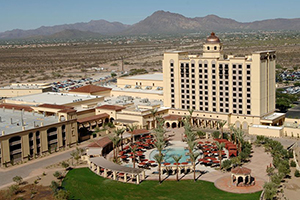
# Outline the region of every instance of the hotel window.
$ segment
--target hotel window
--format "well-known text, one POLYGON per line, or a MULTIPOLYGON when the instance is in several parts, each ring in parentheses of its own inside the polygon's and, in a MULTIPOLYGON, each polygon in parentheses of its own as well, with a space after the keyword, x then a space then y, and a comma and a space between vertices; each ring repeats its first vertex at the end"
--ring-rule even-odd
POLYGON ((251 113, 251 111, 247 111, 247 114, 250 115, 251 113))
MULTIPOLYGON (((224 99, 228 102, 229 100, 229 98, 224 99)), ((227 96, 228 96, 228 95, 227 94, 227 96)))
POLYGON ((247 82, 247 86, 250 86, 250 82, 247 82))
POLYGON ((239 88, 239 91, 242 91, 242 88, 239 88))
POLYGON ((205 100, 208 100, 208 97, 206 95, 205 100))
POLYGON ((242 94, 239 94, 239 97, 242 97, 242 94))
POLYGON ((239 114, 242 114, 242 111, 240 109, 239 114))
POLYGON ((247 80, 250 80, 250 76, 247 76, 247 80))
POLYGON ((191 69, 191 72, 194 73, 195 71, 195 69, 191 69))
POLYGON ((171 92, 174 92, 174 89, 171 89, 171 92))
POLYGON ((207 90, 208 88, 208 86, 203 87, 207 90))
POLYGON ((183 98, 185 98, 185 95, 180 96, 183 98))
POLYGON ((202 73, 202 69, 199 69, 199 73, 202 73))
POLYGON ((250 75, 252 73, 249 71, 247 71, 247 74, 250 75))
POLYGON ((186 97, 186 98, 190 98, 188 94, 186 97))
POLYGON ((208 70, 206 69, 205 68, 204 73, 208 73, 208 70))
POLYGON ((202 64, 199 64, 199 67, 202 67, 202 64))
POLYGON ((216 97, 211 98, 214 100, 212 101, 216 101, 216 97))
POLYGON ((214 75, 212 75, 212 79, 215 79, 217 77, 214 75))
POLYGON ((239 103, 242 103, 242 99, 239 99, 239 103))
POLYGON ((186 90, 186 93, 189 93, 189 90, 186 90))
POLYGON ((192 74, 192 78, 195 78, 195 76, 196 75, 192 74))
POLYGON ((215 73, 215 70, 212 70, 212 73, 215 73))
POLYGON ((171 82, 174 82, 174 79, 171 79, 171 82))
POLYGON ((247 109, 250 109, 252 107, 249 105, 247 105, 247 109))
POLYGON ((199 75, 199 78, 202 78, 202 75, 199 75))
POLYGON ((208 81, 206 79, 204 83, 207 84, 208 84, 208 81))
POLYGON ((173 67, 175 65, 172 63, 170 63, 170 66, 173 67))
POLYGON ((250 94, 247 94, 247 97, 250 97, 250 94))
POLYGON ((208 95, 208 93, 209 92, 205 91, 205 95, 208 95))
POLYGON ((208 102, 205 102, 205 106, 208 106, 208 102))
POLYGON ((195 64, 193 63, 192 62, 191 67, 195 67, 195 64))
POLYGON ((208 77, 208 75, 205 75, 204 78, 207 79, 208 77))
POLYGON ((229 109, 226 109, 226 112, 229 113, 229 109))
POLYGON ((206 64, 204 64, 204 67, 207 68, 209 66, 206 64))
POLYGON ((171 74, 171 77, 174 77, 174 74, 171 74))
POLYGON ((173 103, 176 101, 173 99, 170 101, 173 103))
POLYGON ((181 68, 185 67, 184 66, 184 63, 181 63, 181 68))
POLYGON ((242 109, 242 105, 239 105, 239 108, 242 109))
POLYGON ((224 109, 220 108, 220 112, 223 112, 223 110, 224 109))
POLYGON ((239 69, 242 69, 242 65, 239 65, 239 69))
POLYGON ((174 72, 174 68, 171 68, 170 71, 173 72, 174 72))
POLYGON ((184 90, 181 90, 182 93, 184 93, 184 90))
POLYGON ((240 76, 242 73, 242 71, 239 71, 240 76))
POLYGON ((213 112, 216 112, 216 108, 213 108, 213 112))
POLYGON ((186 86, 183 84, 180 86, 183 88, 186 86))
POLYGON ((192 94, 195 94, 195 91, 193 89, 192 94))
POLYGON ((247 91, 250 92, 250 88, 247 88, 247 91))
POLYGON ((174 94, 171 94, 171 97, 174 98, 174 94))
POLYGON ((212 84, 216 84, 216 81, 212 81, 212 84))
POLYGON ((247 102, 248 103, 252 102, 248 99, 247 102))
POLYGON ((189 83, 189 79, 188 80, 187 78, 186 83, 189 83))
POLYGON ((185 109, 185 107, 186 106, 182 105, 182 109, 185 109))
POLYGON ((192 85, 192 88, 195 89, 195 85, 192 85))
POLYGON ((187 102, 188 105, 190 103, 188 99, 187 102))
POLYGON ((171 87, 174 87, 174 84, 171 84, 171 87))
POLYGON ((251 65, 247 65, 247 69, 250 69, 251 67, 251 65))
POLYGON ((215 68, 215 64, 212 64, 212 68, 215 68))
POLYGON ((236 102, 236 99, 233 99, 233 102, 236 102))

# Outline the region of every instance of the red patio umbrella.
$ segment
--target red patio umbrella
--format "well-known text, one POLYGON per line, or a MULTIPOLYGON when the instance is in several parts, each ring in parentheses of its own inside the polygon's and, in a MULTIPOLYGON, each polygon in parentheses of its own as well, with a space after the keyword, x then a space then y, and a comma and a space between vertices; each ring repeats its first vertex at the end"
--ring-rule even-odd
POLYGON ((146 138, 151 138, 151 135, 147 135, 149 136, 146 136, 146 138))
POLYGON ((123 159, 127 158, 127 156, 125 155, 122 156, 119 157, 123 159))
POLYGON ((173 163, 173 165, 180 165, 180 163, 173 163))
POLYGON ((220 163, 220 161, 218 160, 214 160, 213 163, 220 163))
POLYGON ((143 159, 140 161, 144 162, 148 161, 148 159, 143 159))
POLYGON ((198 144, 203 144, 203 142, 201 141, 199 141, 198 144))
POLYGON ((180 164, 186 165, 189 163, 187 162, 183 162, 180 164))
POLYGON ((149 161, 147 162, 149 163, 155 163, 156 161, 151 160, 149 161))
POLYGON ((167 165, 165 166, 172 164, 170 163, 164 163, 164 165, 167 165))
POLYGON ((143 156, 142 152, 141 154, 138 154, 136 155, 140 157, 143 156))
POLYGON ((209 141, 205 141, 206 145, 207 144, 211 143, 209 141))

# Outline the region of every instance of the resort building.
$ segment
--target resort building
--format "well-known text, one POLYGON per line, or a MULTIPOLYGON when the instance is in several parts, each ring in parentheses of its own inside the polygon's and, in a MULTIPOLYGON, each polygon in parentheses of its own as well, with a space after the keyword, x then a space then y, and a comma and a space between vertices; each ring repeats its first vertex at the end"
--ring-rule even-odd
POLYGON ((50 84, 48 83, 13 83, 8 86, 2 87, 0 87, 0 97, 4 98, 17 97, 27 95, 36 94, 46 92, 51 92, 52 90, 52 88, 50 84))
POLYGON ((227 121, 225 127, 231 124, 235 124, 236 126, 248 131, 248 127, 255 124, 282 125, 284 120, 284 114, 279 114, 274 117, 275 107, 275 62, 276 58, 275 51, 270 50, 266 51, 258 51, 243 57, 239 57, 223 54, 223 46, 218 37, 213 32, 206 40, 203 46, 203 55, 191 55, 183 51, 172 51, 164 53, 163 70, 164 104, 165 107, 170 107, 169 114, 186 115, 188 109, 194 109, 193 115, 196 124, 204 123, 215 124, 216 121, 223 120, 227 121), (272 115, 272 120, 268 120, 270 115, 272 115))
POLYGON ((111 88, 103 87, 90 84, 71 90, 69 90, 69 94, 89 95, 100 96, 111 96, 111 88))
POLYGON ((64 148, 76 143, 78 141, 77 122, 77 118, 66 118, 63 120, 56 116, 46 116, 35 112, 31 107, 22 105, 1 104, 0 115, 0 129, 1 133, 0 138, 0 160, 1 166, 13 165, 14 164, 21 161, 25 161, 45 154, 57 151, 62 148, 64 148))

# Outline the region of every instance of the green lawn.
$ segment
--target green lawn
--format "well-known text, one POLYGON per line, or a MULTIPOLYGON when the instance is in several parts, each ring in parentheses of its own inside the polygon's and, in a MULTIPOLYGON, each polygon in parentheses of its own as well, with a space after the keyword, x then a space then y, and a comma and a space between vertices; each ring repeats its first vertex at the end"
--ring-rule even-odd
POLYGON ((71 192, 71 198, 84 200, 103 199, 144 199, 186 199, 205 199, 209 200, 220 199, 229 200, 233 199, 238 200, 259 200, 260 192, 249 194, 235 194, 222 191, 215 188, 213 183, 202 181, 184 180, 179 182, 173 181, 164 181, 160 186, 157 181, 144 181, 139 185, 131 184, 127 184, 103 178, 90 171, 88 168, 81 168, 79 169, 74 169, 69 172, 63 182, 63 186, 69 191, 71 192))

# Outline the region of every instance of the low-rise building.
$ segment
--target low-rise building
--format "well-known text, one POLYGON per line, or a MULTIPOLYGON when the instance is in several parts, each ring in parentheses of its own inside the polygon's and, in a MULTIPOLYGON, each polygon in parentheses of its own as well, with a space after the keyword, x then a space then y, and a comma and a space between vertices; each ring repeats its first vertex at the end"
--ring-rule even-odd
POLYGON ((47 92, 51 92, 52 90, 52 86, 48 83, 13 83, 8 86, 0 87, 0 97, 4 98, 17 97, 27 95, 42 93, 47 92))

